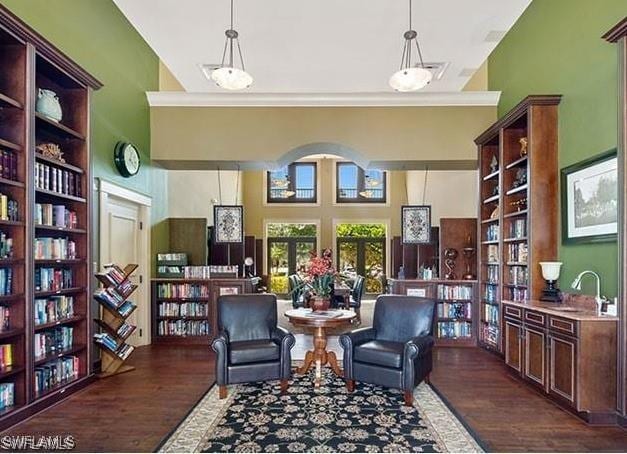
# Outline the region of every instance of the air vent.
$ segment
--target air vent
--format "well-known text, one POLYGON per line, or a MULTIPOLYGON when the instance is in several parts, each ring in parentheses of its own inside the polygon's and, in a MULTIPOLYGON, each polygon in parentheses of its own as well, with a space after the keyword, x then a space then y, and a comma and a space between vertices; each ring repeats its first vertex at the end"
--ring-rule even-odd
POLYGON ((495 30, 493 30, 489 32, 488 33, 484 39, 485 42, 490 42, 492 43, 497 42, 497 43, 501 41, 505 35, 506 35, 507 31, 495 30))
POLYGON ((424 65, 425 69, 428 69, 433 75, 433 80, 437 80, 441 79, 444 73, 449 65, 449 62, 425 62, 424 65))

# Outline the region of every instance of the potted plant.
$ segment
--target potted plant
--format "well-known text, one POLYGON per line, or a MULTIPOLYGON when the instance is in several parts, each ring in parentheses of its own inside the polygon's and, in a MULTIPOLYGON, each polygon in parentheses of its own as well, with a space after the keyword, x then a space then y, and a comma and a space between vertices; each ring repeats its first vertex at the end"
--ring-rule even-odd
POLYGON ((331 297, 333 287, 337 274, 332 263, 332 253, 330 249, 325 249, 320 257, 314 252, 311 253, 311 257, 307 266, 304 280, 302 284, 294 290, 307 290, 311 295, 310 306, 313 311, 330 309, 331 297))

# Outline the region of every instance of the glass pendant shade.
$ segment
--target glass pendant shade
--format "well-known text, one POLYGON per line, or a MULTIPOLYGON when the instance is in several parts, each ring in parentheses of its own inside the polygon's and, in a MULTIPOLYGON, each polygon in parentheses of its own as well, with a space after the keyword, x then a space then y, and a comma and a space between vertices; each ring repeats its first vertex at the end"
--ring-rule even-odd
POLYGON ((245 71, 234 67, 223 66, 212 71, 211 74, 211 78, 219 87, 230 90, 241 90, 249 87, 253 82, 252 76, 245 71))
POLYGON ((432 79, 433 75, 429 70, 418 67, 414 67, 412 68, 405 68, 398 71, 391 76, 389 80, 389 85, 395 90, 401 92, 407 92, 419 90, 425 87, 432 79))

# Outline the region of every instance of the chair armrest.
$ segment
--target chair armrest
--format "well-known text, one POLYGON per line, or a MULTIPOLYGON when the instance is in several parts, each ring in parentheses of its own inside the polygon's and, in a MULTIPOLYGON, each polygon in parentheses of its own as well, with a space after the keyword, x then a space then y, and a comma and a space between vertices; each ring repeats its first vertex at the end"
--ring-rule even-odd
POLYGON ((228 332, 224 331, 220 331, 211 344, 212 349, 216 352, 216 361, 215 365, 216 371, 216 381, 218 385, 223 385, 227 384, 228 351, 229 341, 228 332))
POLYGON ((375 338, 376 332, 373 328, 361 328, 348 333, 344 334, 339 337, 339 342, 344 351, 343 356, 344 378, 347 380, 353 380, 353 350, 355 346, 375 338))
POLYGON ((271 339, 280 344, 281 379, 287 380, 287 379, 291 378, 291 350, 295 344, 295 337, 282 327, 276 326, 271 333, 271 339))
POLYGON ((423 355, 431 350, 434 344, 434 340, 433 336, 427 335, 413 338, 405 343, 404 352, 404 356, 412 360, 423 355))

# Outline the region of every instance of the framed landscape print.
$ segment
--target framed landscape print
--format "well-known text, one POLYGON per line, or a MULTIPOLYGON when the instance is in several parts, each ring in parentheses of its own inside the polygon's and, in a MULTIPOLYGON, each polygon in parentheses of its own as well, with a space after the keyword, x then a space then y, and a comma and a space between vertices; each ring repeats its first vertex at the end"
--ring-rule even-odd
POLYGON ((402 206, 402 244, 419 244, 430 243, 431 223, 431 206, 421 205, 402 206))
POLYGON ((216 205, 214 208, 214 218, 215 240, 216 243, 242 243, 244 235, 243 228, 243 206, 239 205, 216 205))
POLYGON ((561 170, 562 211, 562 234, 564 243, 574 243, 608 241, 614 241, 617 237, 618 201, 617 153, 615 149, 561 170))

